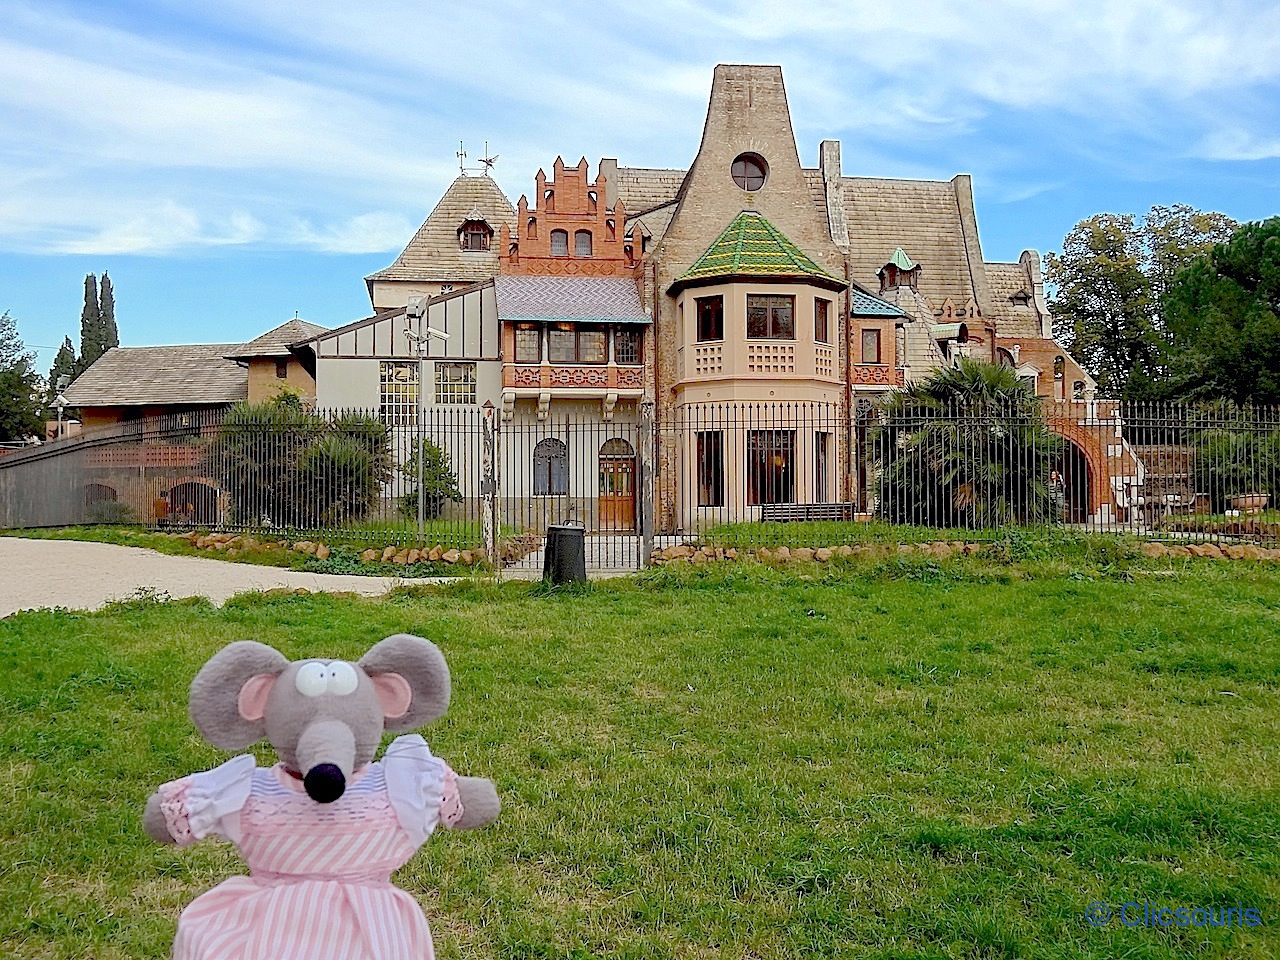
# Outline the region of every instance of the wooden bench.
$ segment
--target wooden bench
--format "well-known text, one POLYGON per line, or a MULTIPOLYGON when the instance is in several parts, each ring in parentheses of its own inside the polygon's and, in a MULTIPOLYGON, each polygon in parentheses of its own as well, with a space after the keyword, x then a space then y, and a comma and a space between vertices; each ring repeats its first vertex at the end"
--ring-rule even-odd
POLYGON ((760 505, 760 522, 835 521, 854 521, 857 517, 857 509, 854 503, 780 503, 760 505))

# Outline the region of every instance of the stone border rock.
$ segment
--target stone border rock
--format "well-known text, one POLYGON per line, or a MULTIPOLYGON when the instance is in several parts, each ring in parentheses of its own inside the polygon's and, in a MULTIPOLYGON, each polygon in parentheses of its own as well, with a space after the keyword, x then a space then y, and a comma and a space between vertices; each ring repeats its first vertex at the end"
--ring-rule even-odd
MULTIPOLYGON (((324 561, 332 554, 331 546, 321 541, 303 540, 261 540, 248 535, 228 533, 203 533, 194 531, 184 534, 170 534, 174 539, 183 540, 195 548, 223 553, 228 560, 256 550, 277 549, 302 553, 324 561)), ((452 565, 473 566, 484 563, 487 558, 484 548, 464 550, 444 547, 438 544, 431 547, 407 547, 397 544, 390 544, 384 547, 370 547, 359 554, 361 563, 405 566, 423 562, 441 562, 452 565)), ((516 554, 515 550, 524 549, 527 553, 537 549, 541 541, 536 537, 537 543, 528 548, 523 542, 508 550, 511 556, 504 555, 503 560, 518 559, 524 553, 516 554)))
MULTIPOLYGON (((904 554, 919 554, 941 559, 957 556, 979 555, 992 549, 989 543, 957 541, 933 541, 918 543, 842 545, 815 548, 786 546, 750 548, 722 548, 704 544, 687 543, 654 550, 651 561, 657 566, 686 563, 699 564, 715 561, 754 560, 769 563, 785 563, 793 561, 810 561, 825 563, 835 558, 865 557, 878 558, 904 554)), ((1280 549, 1272 549, 1250 544, 1216 544, 1211 542, 1171 545, 1158 542, 1145 542, 1136 546, 1139 552, 1149 558, 1172 557, 1280 561, 1280 549)))

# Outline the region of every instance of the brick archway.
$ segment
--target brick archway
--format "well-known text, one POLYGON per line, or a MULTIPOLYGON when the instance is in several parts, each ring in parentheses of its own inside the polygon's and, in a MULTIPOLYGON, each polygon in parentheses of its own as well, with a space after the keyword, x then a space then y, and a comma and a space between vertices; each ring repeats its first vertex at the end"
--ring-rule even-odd
POLYGON ((1103 504, 1115 505, 1111 489, 1104 440, 1097 435, 1098 428, 1084 427, 1068 418, 1059 416, 1052 416, 1047 419, 1049 428, 1077 449, 1083 457, 1089 473, 1087 513, 1091 516, 1096 515, 1103 504))

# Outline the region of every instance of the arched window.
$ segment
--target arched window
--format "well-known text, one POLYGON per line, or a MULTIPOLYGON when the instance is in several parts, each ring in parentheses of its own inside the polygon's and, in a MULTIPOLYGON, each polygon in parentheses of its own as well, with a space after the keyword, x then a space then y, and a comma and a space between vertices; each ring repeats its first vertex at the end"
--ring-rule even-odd
POLYGON ((555 212, 555 196, 553 190, 547 189, 544 194, 544 210, 547 212, 555 212))
POLYGON ((632 447, 625 439, 616 437, 607 440, 601 445, 600 454, 601 458, 616 457, 624 457, 628 458, 634 456, 634 451, 632 447))
POLYGON ((1053 365, 1054 377, 1055 380, 1060 381, 1064 379, 1065 362, 1064 357, 1060 355, 1055 358, 1053 365))
POLYGON ((574 257, 592 257, 592 235, 590 231, 584 230, 575 231, 574 242, 574 257))
POLYGON ((597 212, 598 206, 598 194, 594 191, 588 191, 588 212, 593 213, 597 212))
POLYGON ((533 456, 533 495, 538 496, 562 496, 568 494, 568 465, 567 448, 563 441, 555 438, 544 438, 535 445, 533 456))
POLYGON ((527 221, 527 238, 532 239, 537 239, 537 221, 536 217, 529 217, 527 221))
POLYGON ((568 256, 568 234, 566 230, 552 230, 550 234, 550 256, 568 256))

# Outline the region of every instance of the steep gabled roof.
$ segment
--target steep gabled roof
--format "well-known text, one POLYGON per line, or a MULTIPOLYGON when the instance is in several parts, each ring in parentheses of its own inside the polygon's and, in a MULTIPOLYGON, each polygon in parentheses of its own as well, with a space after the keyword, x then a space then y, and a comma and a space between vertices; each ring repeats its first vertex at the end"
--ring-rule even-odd
POLYGON ((849 256, 852 280, 875 287, 878 274, 898 247, 911 252, 913 263, 923 266, 917 290, 938 307, 949 297, 958 303, 976 297, 969 253, 964 237, 960 204, 953 181, 937 181, 844 177, 842 181, 848 234, 849 256))
POLYGON ((67 388, 65 395, 70 405, 86 407, 106 406, 228 404, 247 399, 248 374, 247 369, 226 356, 240 344, 200 344, 150 347, 116 347, 107 351, 67 388))
POLYGON ((293 344, 309 340, 326 331, 324 327, 294 318, 251 341, 231 351, 225 356, 229 359, 239 359, 285 357, 290 355, 289 347, 293 344))
POLYGON ((686 170, 630 167, 619 167, 617 171, 617 183, 618 197, 623 203, 628 215, 641 213, 675 200, 686 175, 686 170))
POLYGON ((673 282, 673 289, 718 278, 751 277, 778 279, 816 280, 826 286, 845 287, 846 283, 828 273, 802 251, 762 215, 753 210, 743 210, 687 271, 673 282))
POLYGON ((998 336, 1006 337, 1040 337, 1042 327, 1042 319, 1034 296, 1035 286, 1027 263, 988 262, 984 265, 994 298, 988 314, 995 322, 998 336))
POLYGON ((464 176, 455 179, 414 236, 391 265, 366 277, 366 282, 379 280, 444 281, 452 282, 485 280, 497 273, 499 254, 497 236, 504 224, 517 231, 516 211, 491 177, 485 176, 464 176), (495 236, 488 250, 462 250, 457 232, 464 222, 471 219, 482 219, 494 230, 495 236))

